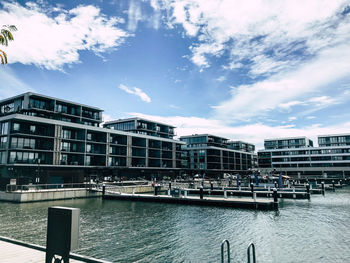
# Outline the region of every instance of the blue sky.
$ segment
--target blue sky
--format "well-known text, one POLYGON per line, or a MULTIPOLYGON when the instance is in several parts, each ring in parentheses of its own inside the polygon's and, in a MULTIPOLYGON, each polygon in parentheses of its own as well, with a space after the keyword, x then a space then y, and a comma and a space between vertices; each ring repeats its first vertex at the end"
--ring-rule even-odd
POLYGON ((317 135, 340 133, 350 133, 349 109, 350 91, 350 2, 342 0, 291 0, 281 1, 187 0, 169 1, 165 0, 83 1, 0 1, 0 21, 4 24, 14 24, 19 28, 14 34, 15 40, 6 47, 0 47, 8 53, 9 64, 0 68, 0 99, 28 91, 36 92, 99 107, 105 110, 104 119, 108 120, 136 116, 144 117, 176 126, 178 135, 209 133, 235 140, 242 140, 254 143, 261 149, 264 138, 307 136, 315 140, 317 135))

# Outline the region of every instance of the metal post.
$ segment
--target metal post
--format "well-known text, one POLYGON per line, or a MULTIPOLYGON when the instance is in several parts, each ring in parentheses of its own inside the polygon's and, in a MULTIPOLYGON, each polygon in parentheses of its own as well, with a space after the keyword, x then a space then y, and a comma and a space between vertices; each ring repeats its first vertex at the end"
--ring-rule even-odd
POLYGON ((306 187, 307 198, 310 199, 310 186, 307 182, 306 187))
POLYGON ((203 199, 203 187, 200 187, 200 199, 203 199))
POLYGON ((333 192, 335 192, 335 183, 333 179, 332 182, 333 192))
POLYGON ((213 190, 213 182, 211 182, 211 190, 213 190))
POLYGON ((273 190, 273 195, 275 208, 278 208, 278 195, 277 190, 275 187, 273 190))
POLYGON ((228 191, 224 190, 224 197, 226 200, 227 196, 227 192, 228 191))
POLYGON ((102 196, 106 195, 105 194, 105 190, 106 188, 105 184, 103 184, 102 189, 102 196))
POLYGON ((252 249, 253 263, 256 263, 255 249, 255 245, 252 243, 248 246, 247 253, 247 262, 249 263, 251 262, 250 249, 251 247, 252 249))
POLYGON ((295 187, 293 187, 293 197, 295 200, 296 196, 295 191, 295 187))
POLYGON ((69 263, 69 255, 71 250, 78 248, 79 234, 80 222, 79 224, 80 209, 76 208, 58 207, 49 207, 48 212, 47 236, 46 247, 46 256, 45 263, 52 263, 53 258, 55 262, 60 262, 69 263))
POLYGON ((254 185, 252 182, 250 185, 252 195, 253 197, 254 191, 254 185))
POLYGON ((325 183, 322 181, 321 183, 322 195, 325 195, 325 183))
POLYGON ((170 181, 169 184, 169 189, 171 189, 172 185, 170 181))

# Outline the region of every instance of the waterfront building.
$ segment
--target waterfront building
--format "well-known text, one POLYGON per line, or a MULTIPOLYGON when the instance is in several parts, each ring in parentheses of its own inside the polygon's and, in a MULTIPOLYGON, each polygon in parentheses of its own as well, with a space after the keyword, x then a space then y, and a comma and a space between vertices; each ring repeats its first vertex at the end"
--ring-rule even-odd
POLYGON ((247 171, 253 168, 254 158, 254 153, 246 151, 242 149, 232 149, 234 144, 229 142, 229 140, 225 138, 208 134, 194 134, 196 135, 181 136, 179 140, 186 143, 182 147, 184 157, 183 162, 183 167, 187 167, 188 173, 192 174, 205 173, 210 176, 219 176, 225 173, 247 173, 247 171))
POLYGON ((289 138, 285 138, 269 139, 265 139, 264 142, 264 147, 266 150, 271 149, 277 149, 296 148, 309 147, 313 147, 313 141, 306 137, 293 137, 289 138))
POLYGON ((119 130, 141 134, 165 138, 173 139, 174 135, 174 128, 176 127, 170 125, 145 119, 143 118, 135 117, 131 118, 115 120, 104 123, 103 127, 111 129, 119 130))
POLYGON ((227 148, 241 151, 253 153, 255 152, 255 145, 253 144, 241 141, 228 141, 227 144, 227 148))
MULTIPOLYGON (((259 168, 262 173, 281 172, 290 176, 298 178, 305 177, 315 177, 344 178, 350 176, 350 142, 350 135, 327 135, 323 136, 318 136, 319 147, 310 146, 313 145, 305 142, 312 141, 304 137, 300 137, 294 147, 290 144, 285 144, 284 147, 272 147, 268 142, 273 140, 265 140, 265 150, 258 150, 258 160, 259 168)), ((282 138, 277 141, 290 141, 290 138, 282 138)))
POLYGON ((4 187, 12 178, 17 184, 40 183, 56 183, 79 182, 92 177, 151 177, 165 175, 177 176, 180 172, 181 166, 181 148, 182 142, 175 140, 170 136, 154 136, 99 127, 102 120, 102 110, 98 108, 29 92, 0 101, 0 187, 4 187))

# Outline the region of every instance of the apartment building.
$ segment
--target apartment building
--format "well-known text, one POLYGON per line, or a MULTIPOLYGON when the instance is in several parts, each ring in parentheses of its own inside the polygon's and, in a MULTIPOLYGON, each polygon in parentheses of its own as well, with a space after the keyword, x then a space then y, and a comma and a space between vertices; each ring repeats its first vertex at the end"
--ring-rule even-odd
POLYGON ((12 180, 18 184, 39 183, 54 183, 81 182, 85 179, 104 176, 117 177, 144 177, 159 176, 163 174, 176 176, 180 172, 181 164, 181 148, 182 142, 173 140, 171 136, 164 137, 99 127, 102 122, 102 110, 98 108, 29 92, 0 101, 0 187, 2 188, 12 180))
MULTIPOLYGON (((268 142, 272 140, 265 140, 265 149, 258 151, 258 157, 259 169, 264 173, 274 171, 281 172, 288 175, 299 178, 302 177, 325 177, 344 178, 350 176, 350 135, 326 135, 318 136, 318 147, 313 147, 310 140, 305 137, 295 138, 294 147, 293 144, 287 143, 282 148, 280 143, 274 144, 280 146, 276 147, 272 147, 268 142)), ((290 138, 282 138, 277 141, 290 141, 290 138)))
POLYGON ((184 157, 182 166, 187 168, 189 174, 205 173, 210 176, 222 175, 225 173, 245 173, 253 168, 254 156, 254 152, 248 152, 240 148, 239 150, 230 148, 231 147, 237 147, 232 143, 230 143, 228 139, 221 137, 208 134, 194 134, 196 135, 182 136, 179 140, 185 143, 182 147, 184 157))

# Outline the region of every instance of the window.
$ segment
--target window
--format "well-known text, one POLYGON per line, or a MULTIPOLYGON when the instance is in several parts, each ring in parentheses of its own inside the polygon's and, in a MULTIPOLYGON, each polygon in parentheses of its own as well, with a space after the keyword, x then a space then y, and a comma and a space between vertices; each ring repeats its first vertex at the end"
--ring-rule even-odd
POLYGON ((3 149, 7 147, 7 137, 1 137, 0 142, 0 148, 2 148, 3 149))
POLYGON ((2 123, 1 127, 1 131, 0 131, 2 135, 4 135, 8 134, 8 122, 3 122, 5 123, 2 123))
POLYGON ((30 133, 35 133, 36 131, 36 126, 34 125, 30 125, 30 133))
POLYGON ((20 129, 20 124, 18 123, 13 123, 13 131, 19 131, 20 129))

